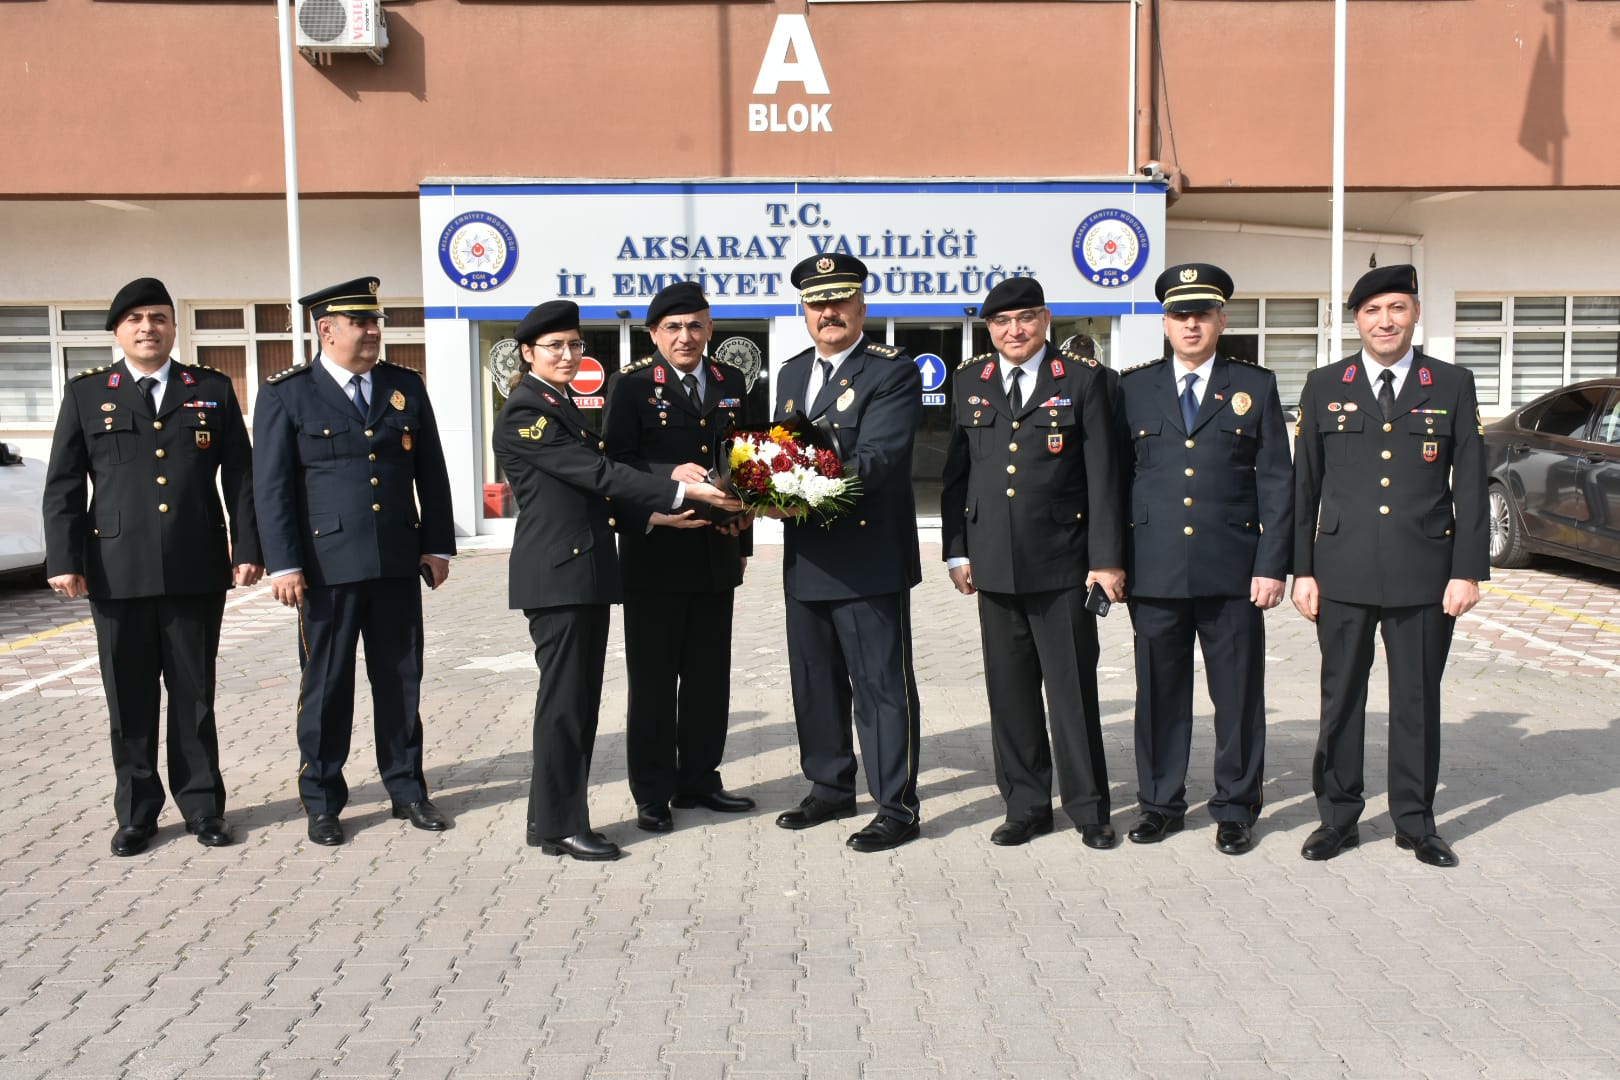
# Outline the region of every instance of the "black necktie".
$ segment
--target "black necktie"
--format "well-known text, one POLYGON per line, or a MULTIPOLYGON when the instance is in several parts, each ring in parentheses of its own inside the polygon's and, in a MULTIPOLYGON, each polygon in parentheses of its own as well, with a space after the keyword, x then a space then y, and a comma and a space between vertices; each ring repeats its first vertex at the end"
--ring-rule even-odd
POLYGON ((158 385, 158 380, 151 376, 146 376, 137 380, 137 387, 150 404, 154 414, 158 411, 159 404, 153 392, 158 385))
POLYGON ((1395 411, 1395 395, 1393 389, 1394 375, 1392 371, 1386 370, 1379 375, 1380 386, 1378 392, 1378 402, 1382 411, 1385 421, 1391 420, 1395 411))
POLYGON ((1188 373, 1185 378, 1184 390, 1180 398, 1180 404, 1186 432, 1191 434, 1196 421, 1199 405, 1194 389, 1198 376, 1194 373, 1188 373))
POLYGON ((353 375, 349 383, 352 389, 352 400, 362 419, 366 418, 368 411, 368 403, 365 396, 362 378, 358 375, 353 375))
POLYGON ((817 361, 821 374, 822 384, 815 396, 819 397, 821 391, 825 390, 830 383, 832 372, 832 363, 824 358, 817 361))
POLYGON ((1011 374, 1011 380, 1008 392, 1008 398, 1011 411, 1016 414, 1022 410, 1023 404, 1023 396, 1021 388, 1021 377, 1023 373, 1022 368, 1014 368, 1011 374))
POLYGON ((702 400, 695 375, 689 374, 683 376, 682 381, 691 400, 694 406, 701 410, 702 406, 702 400))

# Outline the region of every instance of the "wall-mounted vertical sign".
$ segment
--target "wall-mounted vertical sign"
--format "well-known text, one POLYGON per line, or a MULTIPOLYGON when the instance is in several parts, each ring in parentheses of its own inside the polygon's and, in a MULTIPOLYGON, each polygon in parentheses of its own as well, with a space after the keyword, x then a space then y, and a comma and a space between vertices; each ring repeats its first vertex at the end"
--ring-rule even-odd
MULTIPOLYGON (((753 90, 754 97, 777 97, 783 83, 797 83, 804 96, 826 96, 831 92, 817 53, 806 16, 802 14, 781 14, 777 16, 753 90)), ((830 102, 779 101, 749 102, 747 122, 749 132, 791 133, 831 132, 830 102)))

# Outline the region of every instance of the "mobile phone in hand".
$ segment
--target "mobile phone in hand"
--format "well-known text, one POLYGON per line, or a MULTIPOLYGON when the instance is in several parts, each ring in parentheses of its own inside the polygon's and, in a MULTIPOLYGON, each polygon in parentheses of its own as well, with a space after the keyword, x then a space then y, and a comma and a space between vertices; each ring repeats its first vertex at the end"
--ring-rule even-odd
POLYGON ((1110 610, 1111 604, 1106 591, 1100 582, 1094 582, 1088 592, 1084 605, 1086 610, 1098 617, 1106 617, 1110 610))
POLYGON ((431 566, 427 564, 419 564, 419 573, 426 587, 431 590, 434 589, 433 574, 431 566))

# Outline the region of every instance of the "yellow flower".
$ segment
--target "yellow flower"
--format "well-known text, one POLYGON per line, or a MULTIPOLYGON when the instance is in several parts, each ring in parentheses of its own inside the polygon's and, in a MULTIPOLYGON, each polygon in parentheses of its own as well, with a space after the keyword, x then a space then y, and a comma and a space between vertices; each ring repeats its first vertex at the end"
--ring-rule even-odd
POLYGON ((752 448, 745 442, 739 439, 734 445, 729 456, 730 468, 735 469, 741 464, 753 458, 754 454, 752 448))

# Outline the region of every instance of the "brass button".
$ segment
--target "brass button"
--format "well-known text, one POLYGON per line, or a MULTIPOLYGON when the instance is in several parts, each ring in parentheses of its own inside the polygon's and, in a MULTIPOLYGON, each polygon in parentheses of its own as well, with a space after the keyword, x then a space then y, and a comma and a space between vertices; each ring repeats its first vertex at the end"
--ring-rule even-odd
POLYGON ((706 445, 702 445, 700 448, 700 452, 704 453, 708 453, 710 448, 706 445))
POLYGON ((320 535, 320 531, 319 529, 315 529, 314 531, 313 529, 313 535, 318 537, 320 535))
POLYGON ((1012 430, 1018 430, 1020 427, 1020 422, 1015 420, 1011 424, 1012 430))
POLYGON ((158 509, 160 513, 166 513, 169 511, 169 507, 167 503, 159 503, 158 509))
POLYGON ((1013 488, 1006 489, 1006 494, 1009 498, 1015 496, 1015 489, 1013 488))
POLYGON ((1147 432, 1146 429, 1139 429, 1138 436, 1146 436, 1147 432))
POLYGON ((381 508, 380 504, 375 503, 371 505, 374 512, 380 512, 381 508))
POLYGON ((1385 460, 1389 460, 1392 456, 1392 452, 1387 449, 1381 452, 1381 458, 1385 460))
POLYGON ((661 420, 660 422, 660 426, 663 426, 667 427, 667 421, 665 420, 661 420))
POLYGON ((374 436, 374 431, 371 429, 365 429, 364 434, 367 438, 374 436))
POLYGON ((380 481, 378 477, 372 476, 370 480, 371 485, 375 487, 380 485, 380 481))
POLYGON ((1184 441, 1187 448, 1194 448, 1195 444, 1195 440, 1190 438, 1184 441))
POLYGON ((1445 530, 1445 535, 1449 536, 1452 535, 1452 530, 1448 528, 1449 529, 1445 530))
POLYGON ((97 536, 99 536, 100 535, 99 528, 93 530, 93 534, 97 536))
POLYGON ((608 527, 616 527, 616 519, 610 517, 607 521, 608 527))
POLYGON ((859 522, 860 527, 866 527, 868 522, 864 519, 859 522))
POLYGON ((605 449, 605 441, 599 441, 598 445, 598 449, 601 450, 605 449))
POLYGON ((1387 422, 1383 424, 1383 431, 1387 433, 1392 431, 1392 424, 1387 422))
POLYGON ((164 424, 160 421, 154 420, 153 425, 153 430, 162 430, 164 424))
POLYGON ((1193 535, 1195 529, 1189 525, 1184 527, 1184 535, 1193 535))
POLYGON ((1017 467, 1014 465, 1009 464, 1006 468, 1007 473, 1010 475, 1016 473, 1017 467))
POLYGON ((1016 452, 1018 449, 1018 443, 1009 443, 1009 452, 1016 452))
POLYGON ((330 429, 323 429, 323 436, 330 436, 331 432, 330 429))
POLYGON ((377 460, 375 452, 368 454, 368 461, 373 461, 373 462, 377 460))
POLYGON ((1191 477, 1195 475, 1195 469, 1189 467, 1184 470, 1184 474, 1188 477, 1191 477))
POLYGON ((160 459, 166 457, 166 450, 160 448, 155 451, 155 456, 160 459))
POLYGON ((700 427, 706 427, 707 423, 706 419, 700 419, 700 427))
POLYGON ((1184 506, 1189 506, 1193 505, 1194 500, 1190 497, 1185 497, 1183 501, 1184 506))
POLYGON ((1235 428, 1235 434, 1241 435, 1242 434, 1242 430, 1241 428, 1237 428, 1236 430, 1235 428))
POLYGON ((156 477, 156 483, 159 485, 166 485, 168 482, 167 478, 163 476, 156 477))
POLYGON ((1083 520, 1083 512, 1076 512, 1076 520, 1083 520))
POLYGON ((1380 487, 1388 487, 1391 482, 1389 477, 1382 477, 1380 480, 1380 487))
POLYGON ((572 554, 577 557, 580 553, 580 549, 576 548, 572 548, 572 554))
POLYGON ((1386 505, 1382 505, 1378 508, 1381 515, 1388 515, 1390 512, 1390 508, 1386 505))

